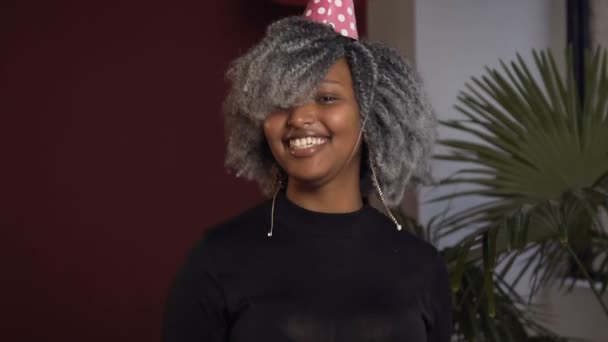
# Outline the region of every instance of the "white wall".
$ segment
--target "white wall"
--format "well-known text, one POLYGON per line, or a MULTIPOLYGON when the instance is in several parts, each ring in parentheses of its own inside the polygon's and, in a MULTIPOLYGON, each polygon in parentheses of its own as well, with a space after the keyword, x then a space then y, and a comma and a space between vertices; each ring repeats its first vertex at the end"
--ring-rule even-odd
MULTIPOLYGON (((498 67, 498 59, 509 60, 518 52, 528 59, 532 48, 540 49, 551 48, 558 52, 564 51, 566 37, 565 0, 511 0, 507 1, 493 0, 418 0, 415 6, 415 51, 417 67, 424 81, 434 108, 440 120, 461 117, 453 108, 458 93, 472 76, 483 75, 483 66, 498 67)), ((434 175, 440 179, 448 176, 464 166, 453 163, 436 162, 434 166, 434 175)), ((421 216, 425 221, 443 209, 443 205, 422 205, 421 216)), ((473 198, 452 202, 453 207, 460 208, 476 204, 481 200, 473 198)), ((456 137, 461 138, 460 134, 440 127, 439 134, 440 138, 456 137)), ((447 193, 447 189, 432 191, 431 196, 447 193)), ((428 199, 428 189, 423 196, 428 199)))
POLYGON ((608 1, 604 0, 590 0, 591 24, 590 32, 592 43, 592 47, 599 45, 605 48, 608 48, 608 1))

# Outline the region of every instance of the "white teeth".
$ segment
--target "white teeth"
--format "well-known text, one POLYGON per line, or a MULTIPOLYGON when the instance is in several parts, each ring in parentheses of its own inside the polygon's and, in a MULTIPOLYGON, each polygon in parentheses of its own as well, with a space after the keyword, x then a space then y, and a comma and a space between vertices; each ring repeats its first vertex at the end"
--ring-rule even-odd
POLYGON ((323 144, 326 140, 324 138, 312 137, 303 137, 305 138, 301 138, 291 139, 289 143, 292 148, 308 148, 317 145, 323 144))

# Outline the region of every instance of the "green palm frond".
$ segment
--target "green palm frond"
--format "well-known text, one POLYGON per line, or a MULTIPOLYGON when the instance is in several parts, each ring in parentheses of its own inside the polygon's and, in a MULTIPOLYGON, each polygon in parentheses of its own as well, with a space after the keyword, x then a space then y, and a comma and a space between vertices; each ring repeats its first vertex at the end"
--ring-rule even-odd
POLYGON ((564 81, 556 68, 549 52, 533 52, 538 73, 543 76, 539 82, 535 79, 520 56, 509 66, 502 61, 504 75, 493 69, 487 69, 487 75, 473 80, 459 96, 457 109, 468 119, 444 121, 444 125, 475 136, 479 142, 452 139, 439 142, 450 149, 448 153, 436 158, 474 164, 479 172, 465 172, 461 177, 449 182, 475 184, 492 191, 484 192, 485 196, 502 198, 508 196, 512 202, 534 202, 553 199, 568 191, 589 187, 608 169, 608 126, 606 102, 608 91, 608 78, 606 74, 606 52, 598 49, 589 60, 587 66, 587 78, 596 82, 588 82, 585 111, 578 105, 577 90, 573 82, 564 81), (485 177, 477 173, 486 171, 485 177), (600 70, 604 71, 604 75, 598 76, 600 70), (599 91, 605 92, 601 97, 599 91))
MULTIPOLYGON (((466 134, 473 139, 446 139, 439 141, 448 151, 435 157, 442 160, 466 163, 468 167, 440 183, 444 185, 462 184, 473 185, 472 190, 451 193, 432 199, 439 202, 479 195, 487 200, 484 204, 448 214, 440 220, 439 237, 470 231, 456 247, 456 256, 453 260, 453 286, 462 284, 467 263, 478 262, 483 268, 483 282, 486 293, 487 312, 491 316, 498 306, 494 295, 497 288, 495 266, 501 256, 508 255, 505 272, 509 271, 514 259, 525 250, 531 251, 532 255, 524 264, 522 273, 532 269, 534 276, 533 291, 557 278, 566 281, 564 267, 570 263, 579 268, 580 276, 601 285, 600 292, 608 288, 608 229, 598 218, 608 207, 608 59, 606 50, 599 48, 587 54, 585 65, 585 95, 580 98, 574 79, 570 53, 566 57, 566 73, 561 73, 550 51, 533 51, 532 68, 519 55, 509 63, 501 61, 499 69, 486 68, 485 75, 473 79, 459 95, 457 109, 465 118, 441 122, 444 126, 466 134), (591 257, 584 261, 578 258, 583 251, 592 252, 591 257)), ((608 307, 598 298, 600 303, 608 315, 608 307)))
POLYGON ((475 263, 469 263, 463 273, 460 286, 461 290, 455 293, 454 300, 454 311, 455 335, 457 341, 501 341, 508 342, 537 341, 541 339, 545 341, 565 341, 534 321, 533 316, 538 313, 525 302, 506 281, 498 275, 495 276, 496 283, 493 288, 492 297, 495 308, 493 313, 488 312, 488 294, 484 288, 486 275, 482 266, 475 263))
MULTIPOLYGON (((452 278, 453 300, 454 341, 497 342, 560 342, 566 340, 548 330, 540 324, 536 322, 534 318, 542 315, 541 311, 525 302, 515 290, 513 286, 504 280, 504 272, 489 275, 482 262, 467 258, 468 249, 456 248, 444 248, 441 253, 448 266, 452 278)), ((435 221, 431 220, 427 225, 423 226, 399 210, 392 211, 399 222, 412 233, 430 242, 434 242, 435 221)), ((471 248, 475 244, 471 243, 467 246, 471 248)))

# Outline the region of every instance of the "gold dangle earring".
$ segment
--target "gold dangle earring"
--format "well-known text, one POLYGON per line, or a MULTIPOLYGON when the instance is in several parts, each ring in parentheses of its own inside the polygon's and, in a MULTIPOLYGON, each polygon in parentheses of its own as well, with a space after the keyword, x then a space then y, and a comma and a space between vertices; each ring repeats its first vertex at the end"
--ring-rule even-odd
POLYGON ((386 202, 384 197, 383 192, 378 181, 375 171, 371 156, 371 152, 369 155, 369 164, 372 176, 372 181, 378 193, 380 200, 382 203, 387 213, 396 226, 397 230, 401 231, 402 230, 402 226, 396 219, 390 210, 386 202))

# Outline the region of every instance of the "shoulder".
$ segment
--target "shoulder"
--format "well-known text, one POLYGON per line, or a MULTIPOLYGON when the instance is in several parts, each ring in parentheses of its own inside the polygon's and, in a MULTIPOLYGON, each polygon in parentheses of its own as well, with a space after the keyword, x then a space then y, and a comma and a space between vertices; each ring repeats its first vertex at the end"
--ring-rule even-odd
POLYGON ((374 229, 376 229, 384 236, 392 241, 400 247, 406 249, 420 258, 427 259, 434 259, 439 255, 437 248, 427 241, 404 228, 402 230, 398 230, 395 224, 387 215, 372 207, 370 211, 370 216, 374 223, 374 229))
POLYGON ((424 275, 423 278, 428 280, 435 279, 437 272, 442 272, 445 268, 443 258, 435 246, 411 232, 403 230, 399 232, 397 241, 404 256, 415 263, 415 268, 420 270, 424 275))
POLYGON ((204 239, 210 242, 219 242, 227 240, 260 237, 265 237, 268 228, 270 224, 270 201, 266 200, 253 207, 249 208, 234 216, 220 223, 210 227, 206 232, 204 239))
POLYGON ((243 244, 253 243, 257 240, 263 240, 266 236, 270 220, 270 206, 269 201, 264 201, 253 207, 249 208, 238 214, 224 221, 207 228, 200 239, 196 242, 191 251, 192 256, 198 256, 207 258, 216 257, 218 253, 227 252, 243 244))
POLYGON ((371 213, 374 224, 373 228, 377 231, 378 241, 384 248, 391 248, 397 251, 403 260, 404 264, 408 265, 425 273, 445 269, 445 264, 441 255, 436 247, 421 237, 406 229, 398 230, 393 222, 388 216, 373 207, 371 213))

